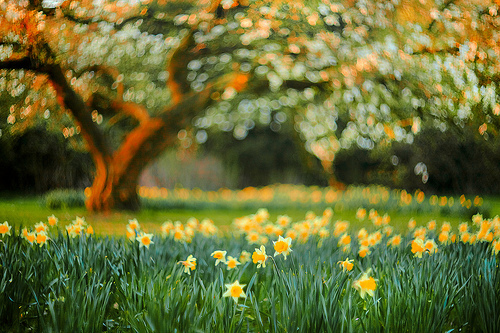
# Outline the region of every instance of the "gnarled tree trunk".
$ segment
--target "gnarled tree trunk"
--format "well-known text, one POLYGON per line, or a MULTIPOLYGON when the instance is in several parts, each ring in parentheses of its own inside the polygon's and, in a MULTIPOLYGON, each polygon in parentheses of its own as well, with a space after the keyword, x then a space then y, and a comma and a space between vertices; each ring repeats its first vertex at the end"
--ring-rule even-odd
MULTIPOLYGON (((96 166, 96 174, 86 205, 89 211, 105 211, 113 209, 139 210, 140 204, 137 192, 138 180, 141 172, 152 160, 158 156, 168 147, 174 145, 178 131, 186 126, 197 112, 202 109, 210 99, 209 97, 214 90, 220 89, 228 81, 226 77, 216 85, 208 87, 202 92, 185 96, 180 102, 167 109, 159 116, 151 118, 145 116, 138 126, 127 135, 119 148, 108 158, 101 158, 100 154, 93 155, 96 166)), ((132 105, 117 105, 115 106, 129 108, 128 112, 132 112, 132 105)))

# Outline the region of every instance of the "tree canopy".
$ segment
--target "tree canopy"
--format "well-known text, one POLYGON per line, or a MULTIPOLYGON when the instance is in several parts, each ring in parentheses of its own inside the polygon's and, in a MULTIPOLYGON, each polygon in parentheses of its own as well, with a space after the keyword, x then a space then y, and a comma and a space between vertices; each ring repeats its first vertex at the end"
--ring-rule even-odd
POLYGON ((291 123, 309 151, 321 160, 328 171, 337 152, 354 144, 366 149, 393 141, 410 142, 423 126, 458 129, 473 124, 484 138, 496 134, 500 105, 498 101, 498 80, 500 61, 498 1, 473 0, 307 1, 224 0, 220 1, 110 0, 61 1, 57 0, 0 0, 0 104, 8 109, 7 121, 12 131, 21 130, 36 122, 43 122, 59 128, 68 139, 81 136, 96 165, 96 175, 87 205, 89 209, 100 210, 115 207, 139 207, 135 187, 138 175, 144 166, 168 146, 177 145, 186 148, 205 141, 212 130, 232 132, 235 138, 243 140, 256 125, 268 126, 278 133, 286 122, 291 123))

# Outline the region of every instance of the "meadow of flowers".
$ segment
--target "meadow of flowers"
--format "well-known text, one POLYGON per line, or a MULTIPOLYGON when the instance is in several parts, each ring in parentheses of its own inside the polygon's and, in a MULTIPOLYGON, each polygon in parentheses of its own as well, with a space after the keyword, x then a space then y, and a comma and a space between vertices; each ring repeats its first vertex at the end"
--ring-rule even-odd
POLYGON ((90 222, 79 216, 65 227, 54 215, 30 228, 15 229, 7 222, 0 224, 0 331, 89 332, 108 331, 125 332, 382 332, 500 332, 500 273, 497 260, 500 249, 500 217, 487 219, 477 213, 470 222, 453 227, 449 223, 432 221, 420 226, 410 219, 406 233, 396 233, 388 214, 380 214, 374 209, 359 208, 355 214, 365 227, 353 231, 348 221, 337 220, 332 209, 328 208, 318 215, 310 211, 298 222, 283 214, 272 220, 267 209, 235 219, 231 227, 222 231, 210 220, 165 221, 159 233, 147 233, 136 219, 123 222, 123 237, 95 236, 90 222))
POLYGON ((488 213, 489 207, 483 205, 483 199, 478 196, 467 198, 464 194, 458 198, 434 195, 426 196, 424 192, 420 190, 410 193, 404 190, 392 189, 377 185, 365 186, 349 186, 345 189, 321 188, 323 187, 285 184, 276 184, 258 188, 254 187, 248 187, 241 190, 231 190, 223 187, 217 191, 203 191, 199 189, 192 189, 180 188, 170 189, 154 187, 139 187, 139 194, 145 208, 155 208, 160 209, 179 208, 198 209, 202 208, 215 209, 257 209, 264 206, 274 210, 285 210, 291 206, 306 210, 332 207, 336 210, 354 210, 360 207, 371 209, 402 212, 435 213, 442 215, 471 216, 477 213, 488 213))
MULTIPOLYGON (((426 195, 421 189, 411 193, 404 190, 390 189, 379 185, 363 186, 349 186, 344 189, 335 189, 328 187, 309 186, 285 184, 276 184, 262 187, 249 187, 239 190, 234 190, 223 188, 216 191, 203 191, 199 188, 189 189, 180 187, 172 189, 142 186, 137 189, 144 209, 155 210, 182 209, 196 210, 211 209, 256 210, 262 206, 274 211, 285 211, 291 208, 305 210, 321 210, 331 207, 336 211, 349 210, 355 210, 359 207, 403 213, 429 213, 444 216, 457 216, 469 218, 473 215, 479 213, 485 215, 489 214, 490 207, 478 196, 467 197, 463 195, 457 198, 444 196, 426 195)), ((84 207, 85 197, 90 195, 92 189, 88 188, 83 192, 63 190, 58 190, 48 193, 44 199, 44 205, 51 209, 58 209, 62 207, 84 207)))

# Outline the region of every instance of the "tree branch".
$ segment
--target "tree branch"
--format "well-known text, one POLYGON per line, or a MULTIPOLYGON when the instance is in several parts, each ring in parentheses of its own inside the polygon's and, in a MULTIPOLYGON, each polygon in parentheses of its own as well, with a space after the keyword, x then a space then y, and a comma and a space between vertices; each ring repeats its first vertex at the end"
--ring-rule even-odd
POLYGON ((0 63, 0 69, 19 69, 34 70, 37 68, 34 68, 32 59, 27 56, 25 56, 17 59, 13 59, 2 61, 0 63))

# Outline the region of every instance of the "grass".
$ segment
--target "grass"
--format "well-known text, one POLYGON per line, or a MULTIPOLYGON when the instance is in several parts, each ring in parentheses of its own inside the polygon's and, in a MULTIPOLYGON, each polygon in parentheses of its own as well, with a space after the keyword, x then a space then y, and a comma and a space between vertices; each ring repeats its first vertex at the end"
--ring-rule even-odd
MULTIPOLYGON (((54 214, 60 221, 62 225, 70 224, 77 216, 84 217, 93 227, 97 235, 124 235, 125 226, 129 219, 137 218, 145 230, 149 232, 158 232, 162 223, 168 220, 186 222, 190 217, 194 217, 201 221, 206 218, 210 219, 218 226, 229 226, 236 218, 254 213, 257 207, 267 207, 271 215, 270 219, 275 221, 278 215, 285 214, 291 217, 293 221, 303 220, 307 209, 294 207, 294 203, 290 202, 286 205, 281 204, 273 209, 272 204, 266 205, 265 201, 245 208, 231 208, 227 205, 214 206, 210 209, 193 205, 190 209, 169 208, 169 209, 145 208, 138 212, 88 213, 84 207, 63 207, 59 209, 51 209, 45 206, 42 199, 38 197, 24 197, 18 196, 10 197, 4 194, 0 199, 0 222, 6 221, 17 228, 22 225, 29 227, 41 221, 46 222, 48 216, 54 214)), ((405 230, 408 222, 411 218, 415 219, 418 225, 424 225, 431 220, 435 220, 439 223, 447 221, 456 227, 459 223, 470 220, 468 216, 442 215, 431 212, 411 210, 385 210, 381 209, 378 213, 383 214, 387 213, 391 218, 391 224, 398 230, 405 230)), ((347 220, 356 228, 361 228, 364 224, 355 218, 356 211, 354 208, 343 208, 338 205, 331 205, 334 209, 334 219, 347 220)), ((491 216, 500 215, 500 198, 484 198, 484 204, 490 207, 489 213, 491 216)), ((317 214, 321 213, 325 207, 311 204, 311 210, 317 214)))

